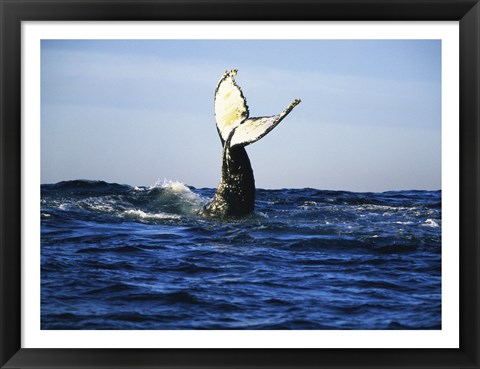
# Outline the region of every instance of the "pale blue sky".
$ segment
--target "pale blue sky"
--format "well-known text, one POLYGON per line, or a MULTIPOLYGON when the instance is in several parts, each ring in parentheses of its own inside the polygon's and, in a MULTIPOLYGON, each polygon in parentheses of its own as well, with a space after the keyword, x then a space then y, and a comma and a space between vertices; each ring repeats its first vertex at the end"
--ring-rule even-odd
POLYGON ((258 188, 310 187, 335 190, 374 191, 441 188, 441 42, 436 40, 292 40, 246 40, 242 41, 190 40, 121 41, 43 40, 41 51, 41 160, 42 184, 74 179, 95 179, 134 185, 154 185, 159 179, 177 180, 196 187, 217 187, 220 178, 221 146, 214 122, 213 101, 214 89, 224 70, 239 69, 236 79, 247 99, 251 116, 275 115, 296 98, 303 100, 279 126, 261 140, 247 147, 258 188))

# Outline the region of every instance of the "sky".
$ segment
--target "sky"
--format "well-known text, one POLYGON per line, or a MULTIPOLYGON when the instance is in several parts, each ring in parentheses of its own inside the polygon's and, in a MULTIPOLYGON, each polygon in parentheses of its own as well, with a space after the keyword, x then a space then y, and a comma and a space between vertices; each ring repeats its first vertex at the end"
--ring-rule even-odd
POLYGON ((247 100, 251 117, 275 115, 281 112, 296 98, 303 100, 272 132, 247 148, 254 172, 257 188, 309 188, 378 192, 392 190, 441 190, 441 41, 437 40, 41 40, 41 182, 48 183, 77 179, 88 179, 140 186, 151 186, 166 179, 197 187, 216 187, 220 181, 222 147, 215 125, 213 101, 216 84, 226 70, 238 69, 236 80, 247 100))

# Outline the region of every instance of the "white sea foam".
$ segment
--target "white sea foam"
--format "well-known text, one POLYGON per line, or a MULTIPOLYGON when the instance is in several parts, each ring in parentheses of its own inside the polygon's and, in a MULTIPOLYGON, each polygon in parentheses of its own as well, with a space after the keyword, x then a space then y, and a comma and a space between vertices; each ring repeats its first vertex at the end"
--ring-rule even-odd
POLYGON ((157 181, 154 187, 157 187, 166 189, 170 189, 173 191, 182 193, 183 192, 189 192, 190 190, 185 184, 179 181, 171 180, 167 179, 163 179, 163 181, 157 180, 157 181))
POLYGON ((259 217, 264 218, 269 218, 268 214, 267 214, 263 212, 255 211, 255 213, 254 214, 259 217))
POLYGON ((182 218, 180 216, 175 214, 159 213, 147 213, 141 210, 135 209, 137 210, 128 210, 123 213, 124 217, 128 218, 145 219, 178 219, 182 218))
POLYGON ((90 210, 109 213, 114 213, 115 211, 115 205, 110 203, 99 200, 96 201, 91 199, 86 199, 88 200, 84 202, 90 210))
POLYGON ((368 210, 379 211, 383 211, 387 214, 392 214, 388 212, 390 211, 396 212, 401 211, 409 211, 417 209, 414 207, 391 206, 385 205, 369 204, 365 204, 367 205, 359 205, 358 208, 360 210, 368 210))
POLYGON ((61 210, 66 211, 70 210, 72 206, 70 205, 72 204, 67 203, 63 203, 58 206, 58 208, 61 210))
POLYGON ((421 225, 423 226, 435 228, 440 227, 439 223, 436 221, 432 219, 428 219, 421 225))
POLYGON ((315 208, 318 206, 318 203, 314 201, 306 201, 299 207, 302 209, 307 210, 315 208))
POLYGON ((165 179, 162 181, 158 180, 156 184, 150 189, 156 188, 160 188, 164 190, 164 197, 166 192, 166 194, 171 195, 185 202, 187 206, 200 207, 202 206, 209 200, 193 192, 183 183, 179 181, 165 179))

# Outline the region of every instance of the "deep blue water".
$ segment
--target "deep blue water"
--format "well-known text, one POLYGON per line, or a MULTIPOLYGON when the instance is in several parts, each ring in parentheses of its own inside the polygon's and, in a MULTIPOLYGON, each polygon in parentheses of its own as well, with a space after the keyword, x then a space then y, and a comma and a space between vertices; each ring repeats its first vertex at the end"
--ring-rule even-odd
POLYGON ((257 190, 256 213, 246 218, 222 220, 202 217, 197 213, 214 193, 214 189, 195 189, 173 181, 154 187, 133 187, 96 181, 71 181, 41 186, 41 329, 52 329, 381 329, 441 329, 441 191, 406 191, 375 193, 359 193, 310 189, 257 190))

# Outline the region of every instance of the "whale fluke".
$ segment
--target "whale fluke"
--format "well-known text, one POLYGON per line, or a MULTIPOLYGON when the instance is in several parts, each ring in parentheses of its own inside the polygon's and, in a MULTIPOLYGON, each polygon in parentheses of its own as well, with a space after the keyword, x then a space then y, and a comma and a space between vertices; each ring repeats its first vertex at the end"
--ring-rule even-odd
POLYGON ((249 116, 249 112, 246 100, 240 88, 236 83, 234 78, 237 73, 236 69, 224 73, 217 85, 215 92, 214 104, 217 129, 223 144, 227 139, 230 133, 244 121, 249 116))
POLYGON ((247 145, 257 141, 264 136, 279 124, 282 119, 297 105, 300 103, 300 99, 296 99, 280 114, 274 116, 253 118, 247 119, 240 124, 235 131, 231 140, 230 145, 232 147, 238 145, 247 145))
POLYGON ((203 213, 218 216, 231 216, 248 214, 254 210, 255 194, 255 188, 253 172, 245 147, 246 146, 259 140, 274 128, 291 112, 294 107, 300 103, 299 99, 294 100, 281 114, 265 117, 257 117, 249 118, 249 109, 244 96, 240 88, 236 83, 235 78, 238 70, 234 69, 224 73, 218 83, 215 91, 214 106, 217 129, 223 146, 222 159, 222 172, 221 181, 214 196, 213 200, 204 207, 203 213))

